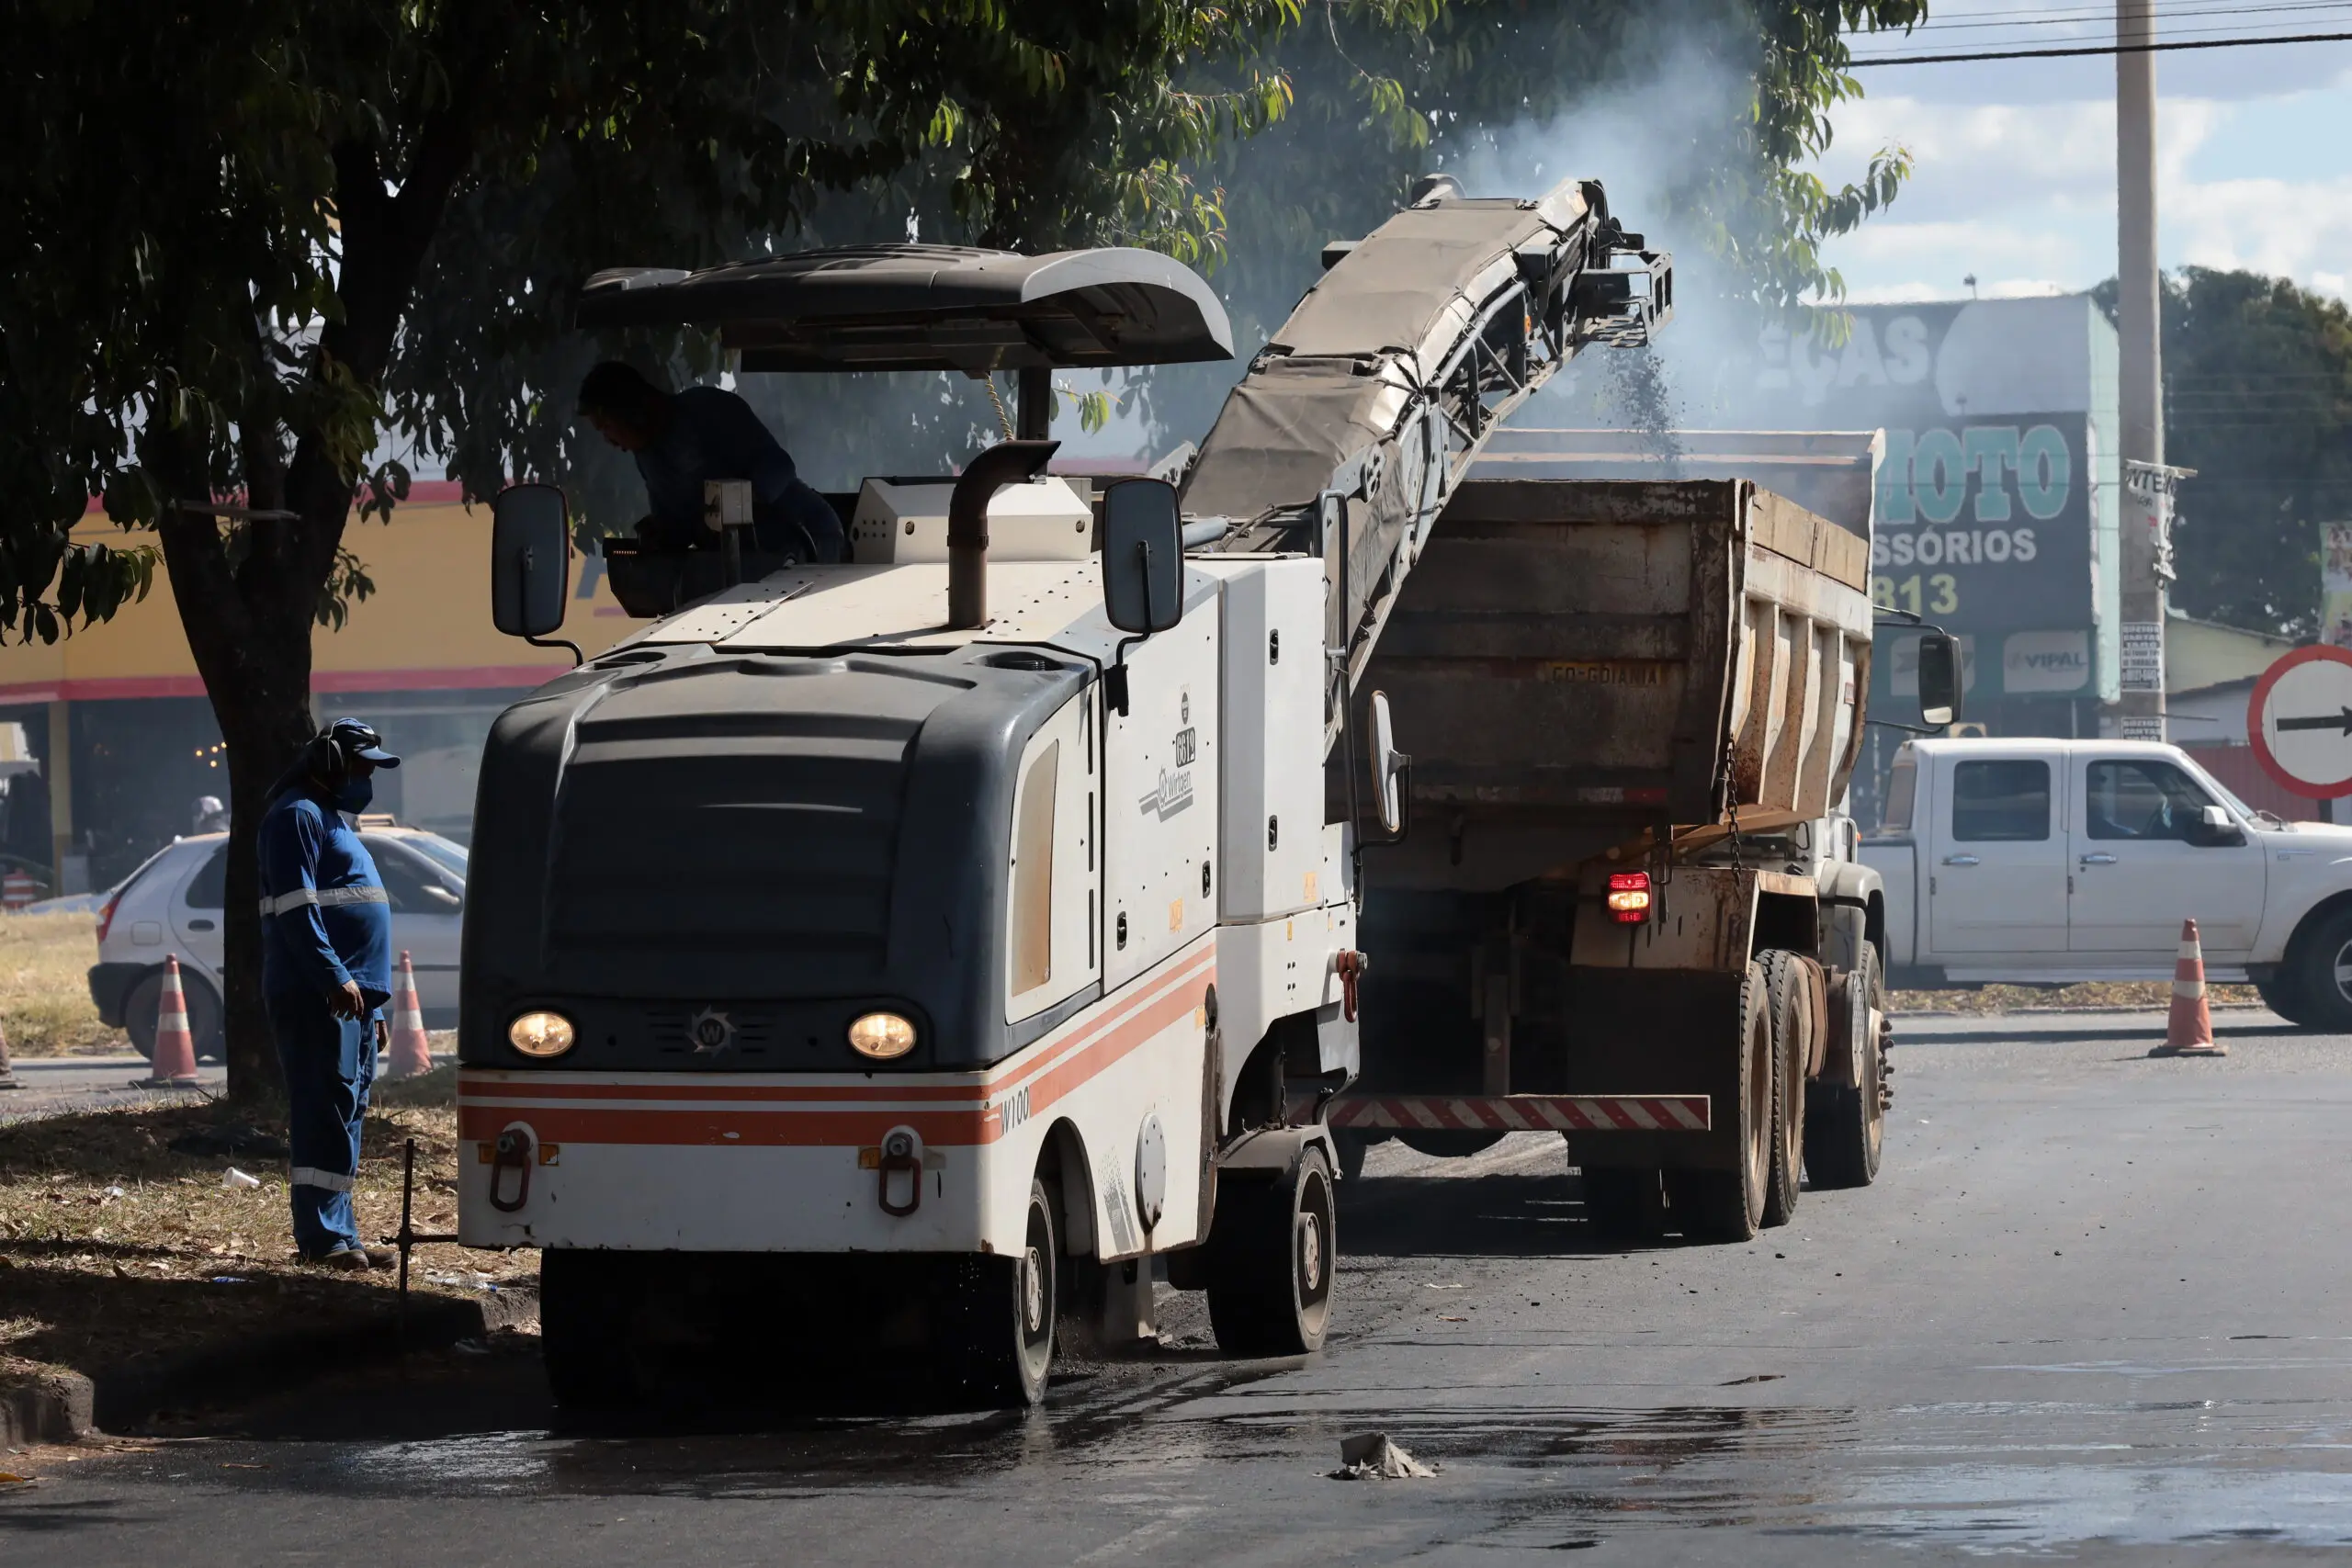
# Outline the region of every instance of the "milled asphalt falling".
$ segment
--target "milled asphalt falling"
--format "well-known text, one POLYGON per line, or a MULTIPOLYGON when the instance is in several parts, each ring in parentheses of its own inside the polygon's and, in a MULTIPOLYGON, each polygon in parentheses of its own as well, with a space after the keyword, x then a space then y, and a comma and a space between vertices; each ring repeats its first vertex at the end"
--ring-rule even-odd
MULTIPOLYGON (((1793 1223, 1745 1247, 1611 1247, 1590 1235, 1558 1140, 1524 1134, 1468 1161, 1434 1161, 1384 1145, 1344 1196, 1342 1306, 1327 1350, 1299 1363, 1228 1363, 1210 1348, 1198 1298, 1165 1292, 1165 1346, 1149 1360, 1072 1365, 1033 1416, 716 1417, 668 1427, 567 1429, 546 1404, 530 1340, 428 1358, 247 1409, 197 1414, 144 1449, 64 1462, 58 1450, 29 1456, 41 1483, 0 1494, 0 1560, 10 1564, 349 1561, 390 1563, 1295 1563, 1555 1561, 1769 1564, 1976 1561, 1990 1553, 2086 1562, 2250 1562, 2337 1555, 2352 1540, 2352 1329, 2344 1308, 2352 1167, 2352 1038, 2301 1035, 2265 1013, 2227 1013, 2228 1059, 2148 1061, 2161 1015, 1907 1021, 1900 1030, 1885 1172, 1869 1190, 1806 1193, 1793 1223), (1439 1470, 1431 1480, 1330 1480, 1343 1437, 1377 1428, 1439 1470)), ((770 1355, 825 1357, 825 1347, 772 1346, 770 1355)))

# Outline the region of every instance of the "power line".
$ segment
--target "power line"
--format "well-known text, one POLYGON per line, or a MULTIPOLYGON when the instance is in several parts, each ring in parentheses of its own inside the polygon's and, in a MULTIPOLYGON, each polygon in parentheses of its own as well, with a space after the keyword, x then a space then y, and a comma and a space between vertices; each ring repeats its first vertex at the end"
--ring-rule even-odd
POLYGON ((1849 59, 1848 69, 1891 65, 1986 62, 2028 59, 2121 55, 2240 47, 2256 45, 2352 41, 2352 32, 2331 32, 2257 38, 2174 40, 2130 44, 2118 43, 2056 48, 1896 56, 1869 56, 1849 59))
MULTIPOLYGON (((2111 24, 2114 15, 2111 6, 2074 11, 2032 10, 1997 13, 1967 13, 1968 19, 1924 23, 1922 29, 1939 33, 1965 29, 2026 28, 2039 26, 2087 26, 2111 24)), ((2244 17, 2264 14, 2346 10, 2346 0, 2291 0, 2288 3, 2241 6, 2195 7, 2164 11, 2158 20, 2168 21, 2189 17, 2244 17)))

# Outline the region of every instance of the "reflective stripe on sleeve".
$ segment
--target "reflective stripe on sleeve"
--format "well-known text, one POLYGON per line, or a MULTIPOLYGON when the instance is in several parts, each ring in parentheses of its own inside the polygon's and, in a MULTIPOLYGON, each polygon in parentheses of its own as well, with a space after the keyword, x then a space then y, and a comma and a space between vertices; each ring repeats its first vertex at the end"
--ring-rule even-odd
POLYGON ((290 1184, 297 1186, 310 1186, 338 1192, 348 1192, 354 1190, 355 1177, 307 1167, 294 1167, 290 1173, 290 1184))
POLYGON ((361 886, 322 889, 302 888, 284 895, 260 899, 260 912, 265 918, 315 905, 322 908, 368 904, 389 904, 389 895, 384 887, 361 886))

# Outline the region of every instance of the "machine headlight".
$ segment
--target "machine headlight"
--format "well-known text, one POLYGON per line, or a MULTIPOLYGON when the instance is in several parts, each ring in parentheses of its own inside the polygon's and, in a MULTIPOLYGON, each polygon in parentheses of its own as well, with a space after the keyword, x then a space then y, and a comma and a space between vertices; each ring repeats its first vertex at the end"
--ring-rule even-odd
POLYGON ((871 1059, 888 1060, 901 1057, 912 1050, 916 1043, 916 1031, 910 1021, 893 1013, 878 1011, 860 1016, 848 1027, 847 1041, 854 1051, 871 1059))
POLYGON ((575 1030, 571 1021, 555 1011, 537 1010, 519 1015, 510 1025, 508 1038, 512 1046, 523 1055, 536 1058, 551 1058, 567 1053, 575 1044, 575 1030))

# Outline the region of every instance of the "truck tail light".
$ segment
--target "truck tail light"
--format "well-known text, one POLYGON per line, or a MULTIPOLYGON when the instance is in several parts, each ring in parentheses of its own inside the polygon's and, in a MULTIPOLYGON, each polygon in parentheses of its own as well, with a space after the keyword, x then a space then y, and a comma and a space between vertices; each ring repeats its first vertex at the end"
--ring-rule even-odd
POLYGON ((1646 872, 1611 873, 1606 902, 1614 920, 1620 923, 1641 923, 1648 918, 1652 897, 1650 877, 1646 872))

